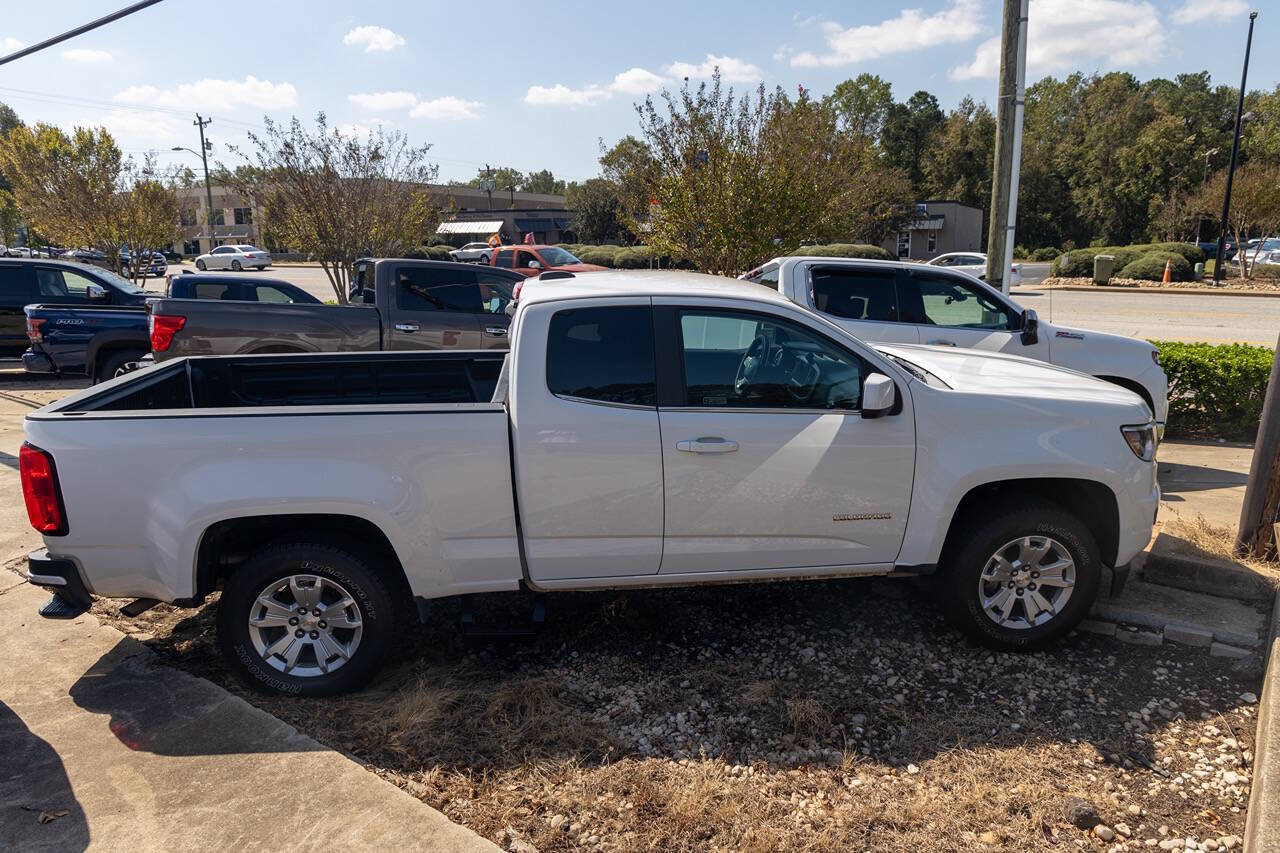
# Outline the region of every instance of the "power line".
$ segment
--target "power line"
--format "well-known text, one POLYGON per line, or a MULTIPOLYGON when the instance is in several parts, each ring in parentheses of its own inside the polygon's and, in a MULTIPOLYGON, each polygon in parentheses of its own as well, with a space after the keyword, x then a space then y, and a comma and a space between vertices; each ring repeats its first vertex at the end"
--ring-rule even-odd
POLYGON ((0 66, 60 43, 79 35, 115 21, 160 2, 160 0, 143 0, 127 7, 45 40, 0 58, 0 66))

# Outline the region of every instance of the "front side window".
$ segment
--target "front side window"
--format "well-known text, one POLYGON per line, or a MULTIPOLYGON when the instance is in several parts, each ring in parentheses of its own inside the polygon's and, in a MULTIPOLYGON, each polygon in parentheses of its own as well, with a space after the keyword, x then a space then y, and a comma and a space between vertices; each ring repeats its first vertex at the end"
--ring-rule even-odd
POLYGON ((686 405, 702 408, 744 408, 859 409, 862 381, 871 369, 863 360, 823 336, 796 323, 765 315, 690 309, 681 312, 681 333, 686 405))
POLYGON ((74 302, 89 302, 88 289, 91 284, 97 284, 93 280, 72 271, 56 269, 37 269, 36 276, 38 289, 41 297, 74 302))
POLYGON ((893 268, 860 270, 818 267, 812 272, 811 295, 814 307, 821 312, 837 318, 878 322, 899 322, 896 286, 896 272, 893 268))
POLYGON ((979 289, 950 277, 923 275, 911 275, 904 280, 902 299, 906 321, 936 326, 998 330, 1012 330, 1015 326, 1013 316, 1007 308, 979 289))
POLYGON ((524 269, 529 268, 529 263, 539 261, 536 255, 527 251, 517 251, 515 259, 515 267, 518 269, 524 269))
POLYGON ((293 303, 295 300, 292 294, 282 289, 272 285, 260 285, 254 289, 256 296, 256 301, 267 303, 293 303))
POLYGON ((473 313, 481 313, 480 292, 476 282, 474 271, 418 267, 403 267, 398 270, 396 291, 398 309, 415 311, 439 311, 473 313))
POLYGON ((612 306, 608 307, 561 310, 553 316, 550 323, 547 350, 547 380, 549 391, 558 396, 630 405, 655 406, 656 399, 652 310, 646 306, 612 306))
POLYGON ((482 271, 477 273, 477 277, 482 313, 490 314, 505 315, 506 310, 513 298, 513 284, 508 277, 482 271))

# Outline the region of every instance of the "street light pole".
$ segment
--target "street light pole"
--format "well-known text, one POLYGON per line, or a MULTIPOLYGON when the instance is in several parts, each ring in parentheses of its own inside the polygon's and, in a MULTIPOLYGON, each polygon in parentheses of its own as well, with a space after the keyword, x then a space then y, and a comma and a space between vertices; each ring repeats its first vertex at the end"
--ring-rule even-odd
POLYGON ((204 179, 206 191, 207 211, 207 219, 210 241, 210 251, 214 246, 214 225, 212 197, 207 158, 207 152, 209 145, 204 138, 204 128, 212 122, 212 118, 204 119, 197 113, 194 123, 199 129, 201 145, 200 150, 204 172, 204 179))
MULTIPOLYGON (((1221 282, 1224 276, 1224 266, 1229 212, 1234 173, 1236 167, 1242 127, 1242 116, 1253 29, 1258 12, 1252 11, 1249 17, 1249 25, 1240 87, 1239 91, 1233 142, 1228 166, 1219 236, 1216 251, 1213 280, 1215 284, 1221 282)), ((1238 253, 1244 247, 1238 247, 1238 253)), ((1242 264, 1245 259, 1241 256, 1242 264)))

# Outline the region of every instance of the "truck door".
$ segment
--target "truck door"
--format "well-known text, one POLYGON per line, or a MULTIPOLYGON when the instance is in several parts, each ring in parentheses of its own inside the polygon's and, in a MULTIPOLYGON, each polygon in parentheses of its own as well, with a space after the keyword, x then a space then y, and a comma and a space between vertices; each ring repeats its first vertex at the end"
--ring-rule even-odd
POLYGON ((767 313, 706 308, 658 308, 660 339, 679 341, 678 394, 668 401, 666 386, 660 412, 665 478, 665 536, 661 574, 886 564, 895 561, 903 539, 912 490, 915 452, 914 422, 905 388, 898 387, 903 411, 871 420, 860 417, 861 384, 875 368, 869 360, 806 325, 767 313), (677 324, 674 330, 663 331, 663 322, 677 324))
POLYGON ((903 319, 918 325, 921 343, 977 349, 1012 354, 1045 361, 1049 361, 1049 341, 1043 336, 1038 336, 1034 342, 1024 343, 1021 336, 1022 313, 985 285, 960 274, 950 275, 931 272, 925 267, 921 270, 907 270, 900 279, 899 298, 903 319))
POLYGON ((561 579, 653 575, 658 571, 662 550, 663 520, 662 454, 656 404, 652 310, 648 297, 635 297, 600 306, 593 300, 533 304, 521 309, 510 406, 518 503, 527 567, 534 582, 561 579))
POLYGON ((481 349, 484 345, 478 316, 481 312, 481 298, 474 268, 407 263, 393 268, 394 304, 386 308, 390 317, 385 320, 390 350, 481 349))

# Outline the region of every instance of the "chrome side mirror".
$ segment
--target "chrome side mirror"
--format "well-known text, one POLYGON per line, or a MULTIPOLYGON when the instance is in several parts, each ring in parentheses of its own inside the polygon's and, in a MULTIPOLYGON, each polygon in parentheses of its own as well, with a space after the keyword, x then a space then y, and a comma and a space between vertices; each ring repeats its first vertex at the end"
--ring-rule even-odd
POLYGON ((880 373, 872 373, 864 379, 862 397, 861 414, 863 418, 878 418, 890 414, 895 407, 897 400, 897 395, 895 383, 890 377, 880 373))
POLYGON ((95 301, 105 301, 108 297, 107 291, 100 285, 91 283, 86 286, 86 294, 88 299, 95 301))
POLYGON ((1031 345, 1038 342, 1038 316, 1035 310, 1031 309, 1024 309, 1022 316, 1021 343, 1024 345, 1031 345))

